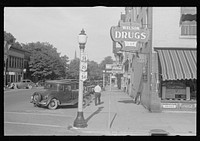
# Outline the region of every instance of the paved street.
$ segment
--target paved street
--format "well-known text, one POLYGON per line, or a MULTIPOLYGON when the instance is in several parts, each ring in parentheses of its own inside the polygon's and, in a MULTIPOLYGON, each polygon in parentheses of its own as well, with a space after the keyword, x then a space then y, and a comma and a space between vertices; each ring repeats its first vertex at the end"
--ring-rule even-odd
POLYGON ((118 91, 117 88, 112 88, 112 92, 109 91, 108 86, 102 94, 102 104, 94 107, 94 101, 84 109, 84 117, 87 122, 88 126, 82 129, 79 129, 72 127, 75 118, 77 113, 77 108, 72 106, 70 107, 63 107, 56 110, 50 110, 43 108, 38 108, 29 103, 30 97, 33 91, 36 91, 36 89, 28 90, 18 90, 11 92, 4 92, 4 135, 150 135, 150 130, 155 129, 161 129, 166 131, 171 135, 196 135, 196 113, 186 112, 180 112, 182 113, 175 112, 151 113, 145 109, 142 105, 138 105, 134 104, 132 99, 128 95, 121 91, 118 91))
POLYGON ((77 106, 67 106, 59 108, 56 110, 51 110, 44 108, 33 107, 33 105, 30 101, 30 97, 33 92, 43 90, 39 88, 40 89, 33 89, 29 90, 25 89, 20 89, 5 91, 4 94, 4 135, 65 135, 75 133, 67 129, 68 125, 72 123, 76 115, 77 110, 77 106))

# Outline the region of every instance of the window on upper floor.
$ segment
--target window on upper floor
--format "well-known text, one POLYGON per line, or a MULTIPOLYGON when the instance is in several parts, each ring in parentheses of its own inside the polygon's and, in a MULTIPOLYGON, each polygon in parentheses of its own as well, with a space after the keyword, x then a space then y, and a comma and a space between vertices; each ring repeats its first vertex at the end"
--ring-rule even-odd
POLYGON ((181 7, 181 16, 180 20, 181 32, 181 36, 196 36, 197 29, 196 18, 196 7, 181 7))

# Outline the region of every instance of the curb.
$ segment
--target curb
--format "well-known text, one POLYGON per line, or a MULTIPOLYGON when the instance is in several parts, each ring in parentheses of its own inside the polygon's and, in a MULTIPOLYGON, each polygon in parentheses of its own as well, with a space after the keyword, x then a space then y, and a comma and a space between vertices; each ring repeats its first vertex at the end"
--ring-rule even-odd
POLYGON ((187 114, 195 113, 196 115, 196 111, 164 111, 163 109, 162 113, 189 113, 187 114))
POLYGON ((34 88, 30 89, 10 89, 4 90, 4 93, 12 92, 17 91, 23 91, 36 89, 41 89, 39 88, 34 88))

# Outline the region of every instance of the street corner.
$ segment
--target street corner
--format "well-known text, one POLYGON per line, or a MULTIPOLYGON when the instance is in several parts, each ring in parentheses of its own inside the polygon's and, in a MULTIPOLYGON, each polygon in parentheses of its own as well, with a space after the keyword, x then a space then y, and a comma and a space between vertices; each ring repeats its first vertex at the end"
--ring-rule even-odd
POLYGON ((68 130, 74 133, 75 134, 81 134, 81 132, 82 128, 78 128, 73 126, 74 125, 68 125, 67 127, 67 131, 68 130))

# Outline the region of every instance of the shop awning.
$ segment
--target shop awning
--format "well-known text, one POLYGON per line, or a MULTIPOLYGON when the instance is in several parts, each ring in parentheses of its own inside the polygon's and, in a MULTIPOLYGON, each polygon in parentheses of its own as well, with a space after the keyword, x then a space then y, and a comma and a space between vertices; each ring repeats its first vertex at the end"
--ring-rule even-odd
POLYGON ((197 74, 196 76, 197 71, 196 64, 197 64, 196 57, 196 49, 155 49, 158 51, 160 66, 161 64, 161 70, 163 81, 168 80, 178 80, 193 79, 197 79, 197 74))

